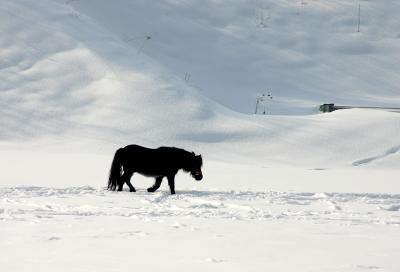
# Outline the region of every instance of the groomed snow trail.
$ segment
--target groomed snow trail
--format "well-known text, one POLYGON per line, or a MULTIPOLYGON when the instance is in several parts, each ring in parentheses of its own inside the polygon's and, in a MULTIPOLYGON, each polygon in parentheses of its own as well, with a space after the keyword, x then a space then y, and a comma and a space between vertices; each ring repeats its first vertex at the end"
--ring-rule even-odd
POLYGON ((27 221, 36 222, 54 220, 67 216, 72 220, 79 217, 101 216, 129 217, 141 220, 158 219, 176 217, 210 219, 253 220, 298 220, 329 224, 335 223, 355 225, 360 224, 379 224, 400 226, 400 194, 343 193, 330 193, 255 191, 181 191, 176 195, 171 195, 166 191, 151 193, 139 189, 137 193, 121 192, 111 192, 104 189, 86 186, 82 187, 53 188, 43 187, 19 187, 0 187, 0 195, 3 200, 3 204, 0 213, 0 221, 27 221))

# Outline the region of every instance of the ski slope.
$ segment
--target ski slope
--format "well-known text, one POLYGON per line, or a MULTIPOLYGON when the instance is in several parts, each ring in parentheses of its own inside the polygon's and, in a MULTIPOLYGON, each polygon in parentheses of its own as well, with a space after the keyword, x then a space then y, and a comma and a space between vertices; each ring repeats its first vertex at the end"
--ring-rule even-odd
POLYGON ((298 1, 214 1, 40 0, 1 0, 0 5, 0 124, 0 251, 0 265, 7 271, 67 271, 123 271, 129 269, 148 271, 222 271, 399 271, 400 186, 398 182, 400 161, 400 113, 359 109, 338 111, 327 114, 318 113, 318 105, 330 102, 349 105, 398 107, 400 99, 398 66, 400 4, 393 0, 343 1, 306 0, 298 1), (131 179, 138 193, 105 191, 105 186, 112 157, 116 149, 132 143, 153 147, 164 145, 176 146, 202 154, 204 179, 198 183, 182 172, 177 177, 177 195, 171 196, 165 183, 154 195, 146 192, 154 180, 137 175, 131 179), (258 94, 272 92, 273 98, 265 104, 267 115, 254 115, 255 98, 258 94), (357 29, 359 3, 361 8, 360 33, 357 29))
POLYGON ((336 104, 398 106, 399 98, 398 56, 400 23, 396 15, 400 4, 396 1, 355 1, 292 0, 274 1, 252 0, 245 3, 234 1, 159 1, 152 3, 145 1, 120 1, 116 3, 104 0, 70 1, 71 6, 90 17, 141 53, 152 56, 182 78, 189 74, 188 82, 201 88, 201 93, 224 105, 244 113, 253 113, 256 94, 271 92, 274 98, 269 111, 275 114, 313 114, 319 104, 332 102, 336 104), (361 4, 361 25, 358 33, 358 8, 361 4))

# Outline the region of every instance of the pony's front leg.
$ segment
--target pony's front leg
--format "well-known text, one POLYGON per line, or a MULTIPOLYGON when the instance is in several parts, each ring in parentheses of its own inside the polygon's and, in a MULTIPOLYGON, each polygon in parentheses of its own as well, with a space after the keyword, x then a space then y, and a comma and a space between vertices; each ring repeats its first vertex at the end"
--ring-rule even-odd
POLYGON ((171 194, 175 194, 175 175, 172 175, 167 177, 168 181, 168 182, 170 189, 171 194))
POLYGON ((146 190, 149 192, 155 192, 161 185, 163 177, 157 177, 154 185, 146 190))

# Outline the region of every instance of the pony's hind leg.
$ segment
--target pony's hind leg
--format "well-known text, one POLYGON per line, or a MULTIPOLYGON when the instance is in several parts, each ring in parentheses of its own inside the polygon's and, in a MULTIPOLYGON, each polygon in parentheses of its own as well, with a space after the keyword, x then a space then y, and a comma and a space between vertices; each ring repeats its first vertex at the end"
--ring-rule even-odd
POLYGON ((149 192, 155 192, 161 185, 163 177, 161 176, 162 177, 157 177, 154 185, 146 190, 149 192))
POLYGON ((130 190, 130 192, 136 192, 135 188, 133 186, 130 181, 131 178, 134 173, 132 170, 131 171, 127 171, 126 174, 127 174, 126 177, 125 181, 128 186, 130 190))
POLYGON ((126 183, 130 189, 130 192, 136 192, 135 188, 133 186, 130 181, 130 178, 126 180, 126 183))
POLYGON ((132 185, 130 181, 131 178, 134 172, 132 170, 128 170, 127 168, 126 172, 124 169, 124 173, 121 178, 119 183, 118 184, 118 191, 122 191, 122 190, 124 183, 126 183, 130 189, 130 192, 136 192, 135 188, 132 185))
POLYGON ((120 179, 119 181, 118 179, 117 186, 117 191, 122 191, 124 182, 123 176, 124 177, 123 175, 120 179))

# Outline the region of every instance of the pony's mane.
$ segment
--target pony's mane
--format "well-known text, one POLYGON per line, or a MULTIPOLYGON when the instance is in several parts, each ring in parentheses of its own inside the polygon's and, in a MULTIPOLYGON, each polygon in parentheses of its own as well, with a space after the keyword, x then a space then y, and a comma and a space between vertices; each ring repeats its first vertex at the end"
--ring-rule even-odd
POLYGON ((195 156, 193 152, 190 152, 184 149, 175 147, 170 147, 162 146, 157 149, 160 149, 172 150, 182 153, 180 154, 186 157, 188 157, 195 156))

